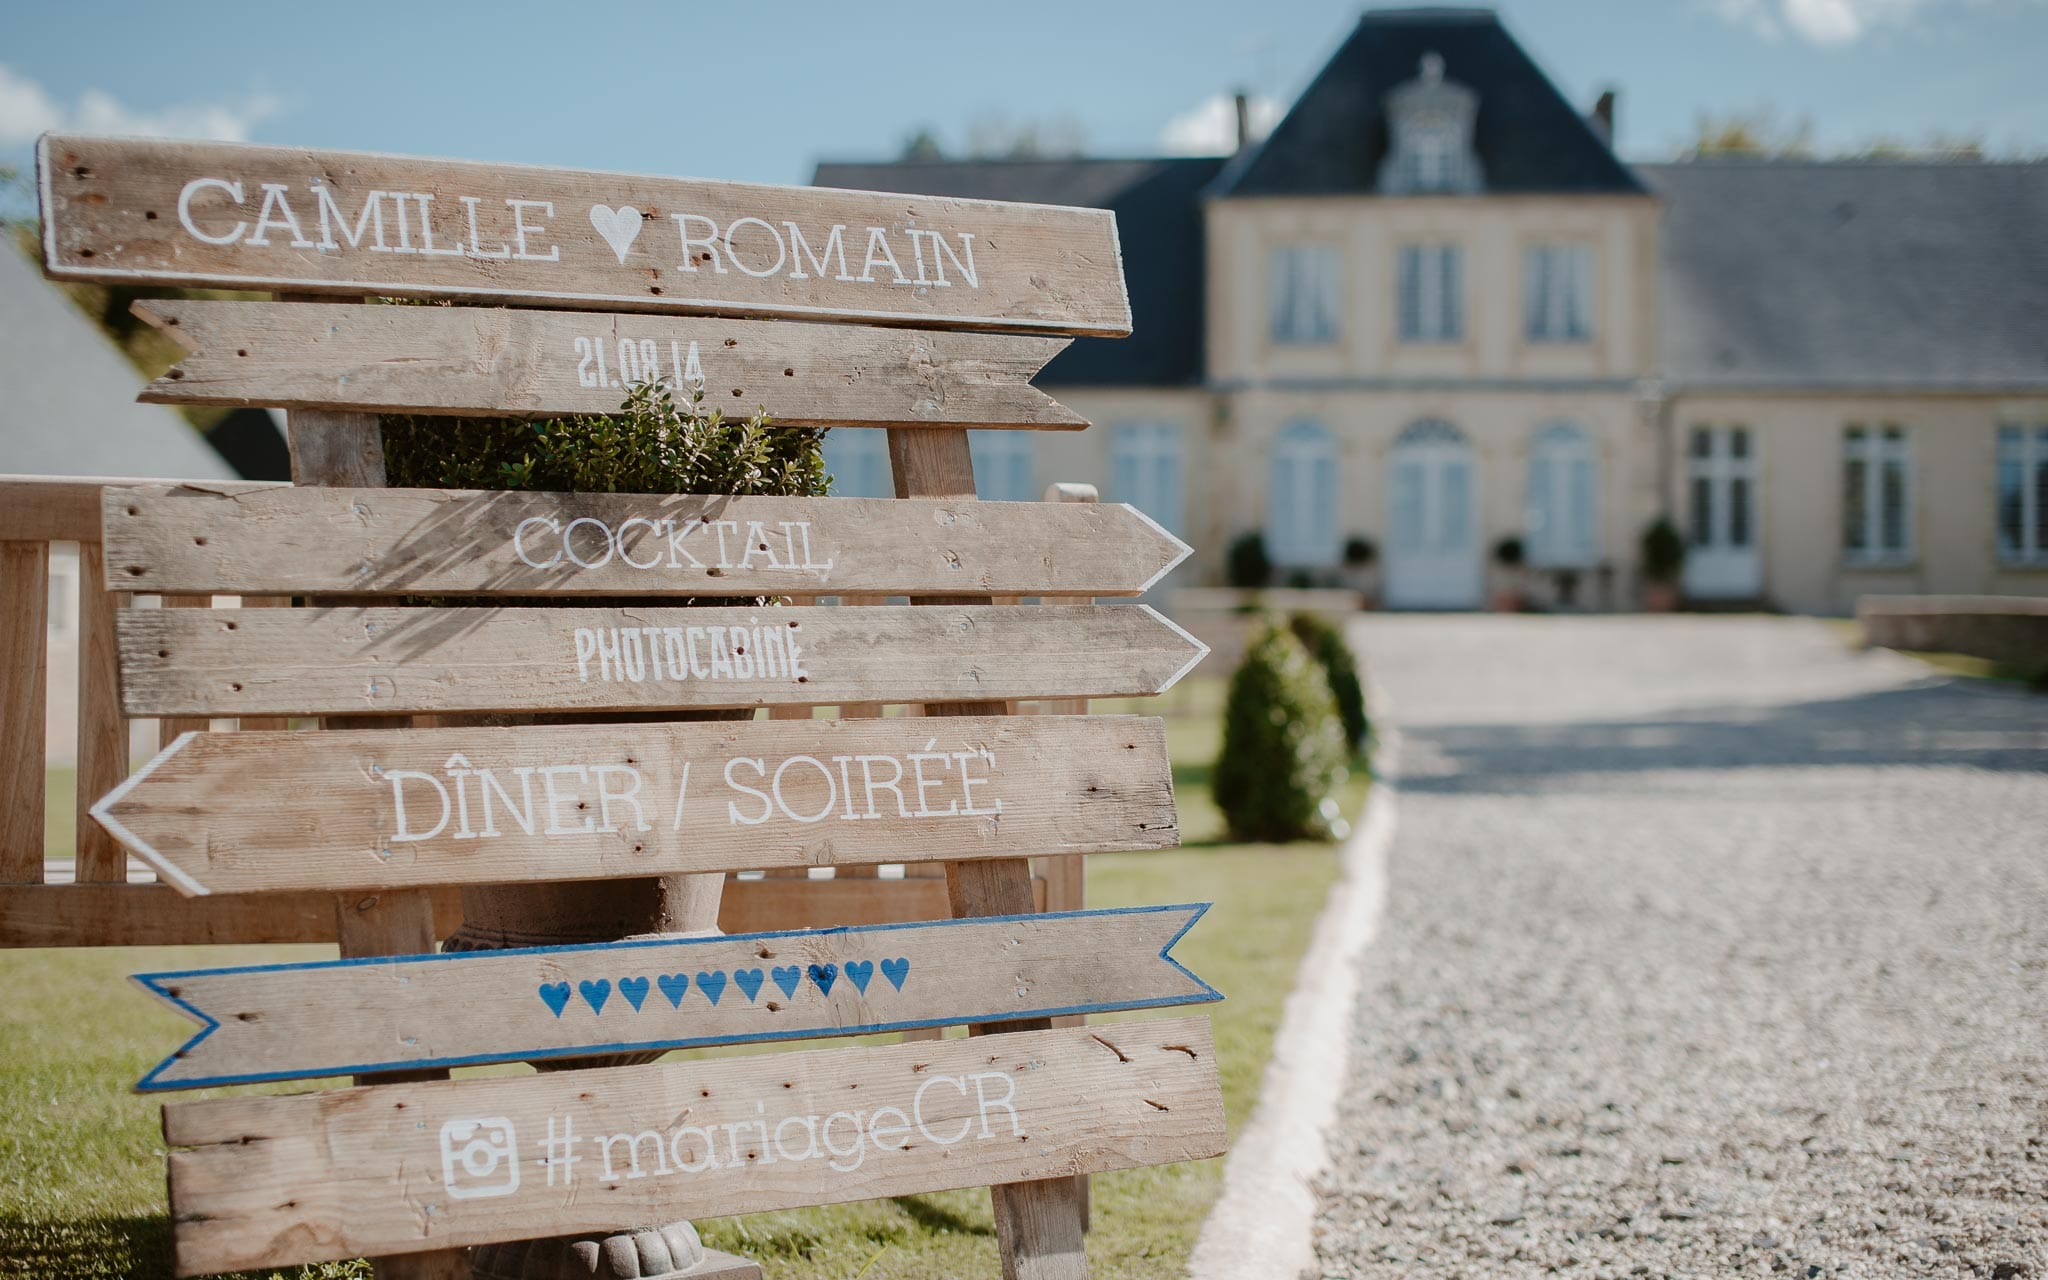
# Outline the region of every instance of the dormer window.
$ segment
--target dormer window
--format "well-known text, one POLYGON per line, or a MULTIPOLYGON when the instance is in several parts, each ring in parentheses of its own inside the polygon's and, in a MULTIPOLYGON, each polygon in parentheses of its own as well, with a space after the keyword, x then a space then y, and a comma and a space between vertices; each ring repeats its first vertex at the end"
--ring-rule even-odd
POLYGON ((1472 144, 1479 98, 1473 89, 1445 78, 1445 59, 1433 51, 1423 56, 1416 78, 1395 87, 1385 98, 1391 145, 1381 165, 1377 185, 1381 194, 1476 193, 1483 188, 1483 173, 1472 144))

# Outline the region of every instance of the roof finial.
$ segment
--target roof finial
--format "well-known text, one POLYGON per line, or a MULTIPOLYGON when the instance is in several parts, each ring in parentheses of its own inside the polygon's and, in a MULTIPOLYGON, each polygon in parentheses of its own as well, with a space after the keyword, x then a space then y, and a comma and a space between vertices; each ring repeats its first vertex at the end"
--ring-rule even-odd
POLYGON ((1445 63, 1444 59, 1439 52, 1432 50, 1423 55, 1420 61, 1420 78, 1425 84, 1434 85, 1443 81, 1445 63))

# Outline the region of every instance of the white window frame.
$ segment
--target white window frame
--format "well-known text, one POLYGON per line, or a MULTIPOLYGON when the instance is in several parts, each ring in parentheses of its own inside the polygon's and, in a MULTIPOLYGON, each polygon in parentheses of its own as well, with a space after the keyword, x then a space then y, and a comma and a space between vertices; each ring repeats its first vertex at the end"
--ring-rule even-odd
POLYGON ((1849 423, 1843 432, 1843 559, 1849 566, 1898 566, 1912 563, 1914 551, 1915 497, 1910 433, 1897 423, 1849 423), (1900 499, 1896 545, 1886 544, 1885 478, 1888 468, 1898 470, 1900 499), (1861 518, 1853 528, 1848 498, 1851 483, 1860 486, 1861 518), (1854 468, 1861 467, 1860 479, 1852 480, 1854 468))
POLYGON ((2001 423, 1997 432, 1993 490, 1995 539, 2000 564, 2031 567, 2048 566, 2048 421, 2029 425, 2001 423), (2018 471, 2019 526, 2016 540, 2009 537, 2005 523, 2006 477, 2010 468, 2018 471))
POLYGON ((1326 346, 1338 342, 1341 330, 1342 300, 1342 257, 1337 247, 1324 244, 1275 245, 1269 256, 1269 335, 1273 344, 1291 346, 1326 346))
POLYGON ((1183 431, 1178 423, 1163 420, 1125 422, 1114 425, 1110 431, 1112 474, 1110 499, 1136 508, 1178 537, 1185 532, 1185 445, 1183 431))
POLYGON ((1304 418, 1289 421, 1274 437, 1269 462, 1269 499, 1266 524, 1267 554, 1274 565, 1289 569, 1326 568, 1340 563, 1341 547, 1337 450, 1334 435, 1318 421, 1304 418))
POLYGON ((1591 244, 1564 242, 1529 245, 1524 256, 1525 339, 1531 343, 1550 345, 1584 344, 1592 340, 1594 332, 1594 256, 1591 244))
POLYGON ((1591 569, 1597 565, 1601 547, 1600 454, 1592 435, 1576 422, 1559 420, 1541 425, 1530 439, 1525 516, 1525 547, 1529 564, 1540 569, 1591 569), (1573 500, 1574 479, 1584 483, 1583 502, 1573 500))
POLYGON ((1409 345, 1437 345, 1461 343, 1464 339, 1463 308, 1464 285, 1461 246, 1452 242, 1404 243, 1398 250, 1396 277, 1396 329, 1400 342, 1409 345), (1415 306, 1410 310, 1411 280, 1415 306))
POLYGON ((968 433, 977 497, 985 501, 1033 501, 1041 498, 1041 488, 1036 482, 1034 431, 1017 429, 977 430, 968 433))

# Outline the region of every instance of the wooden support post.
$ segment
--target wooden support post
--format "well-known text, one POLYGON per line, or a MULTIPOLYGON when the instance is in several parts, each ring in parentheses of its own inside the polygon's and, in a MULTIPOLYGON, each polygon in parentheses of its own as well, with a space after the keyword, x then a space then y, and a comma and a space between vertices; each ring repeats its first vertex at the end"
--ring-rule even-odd
POLYGON ((47 729, 48 544, 40 541, 0 541, 0 883, 42 883, 45 834, 45 740, 47 729))
MULTIPOLYGON (((990 1188, 1004 1280, 1087 1280, 1081 1192, 1075 1177, 994 1186, 990 1188)), ((889 444, 896 496, 971 499, 976 495, 967 433, 932 429, 890 429, 889 444)), ((949 897, 955 917, 1029 914, 1035 907, 1028 857, 945 864, 949 897)), ((1012 709, 1007 703, 996 702, 926 703, 925 715, 999 715, 1012 709)), ((1050 1020, 1038 1019, 975 1027, 972 1034, 1048 1029, 1050 1020)), ((988 602, 986 597, 947 597, 919 602, 936 606, 988 602)))
MULTIPOLYGON (((373 414, 349 414, 315 410, 295 410, 287 415, 293 482, 298 485, 385 487, 380 418, 373 414)), ((342 895, 336 901, 336 928, 342 957, 432 953, 436 948, 433 898, 430 890, 403 890, 361 895, 342 895)), ((378 1280, 465 1280, 470 1275, 465 1251, 453 1250, 377 1259, 372 1263, 378 1280)), ((408 722, 403 717, 347 716, 324 719, 322 729, 397 727, 408 722)), ((444 1078, 446 1071, 397 1073, 358 1079, 358 1083, 444 1078)))
POLYGON ((122 715, 118 694, 118 653, 115 629, 116 611, 127 606, 126 596, 105 589, 103 545, 97 542, 79 544, 77 705, 76 709, 75 878, 78 883, 121 883, 127 880, 127 852, 88 812, 128 775, 130 762, 129 721, 122 715))

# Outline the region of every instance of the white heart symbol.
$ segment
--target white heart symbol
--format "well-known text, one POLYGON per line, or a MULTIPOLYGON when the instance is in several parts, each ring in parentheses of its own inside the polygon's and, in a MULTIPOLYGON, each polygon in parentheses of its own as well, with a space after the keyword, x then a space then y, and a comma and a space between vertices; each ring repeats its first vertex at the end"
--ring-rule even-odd
POLYGON ((623 206, 615 211, 607 205, 599 204, 591 207, 589 217, 592 225, 613 249, 621 266, 628 252, 641 230, 642 218, 639 210, 631 205, 623 206))

